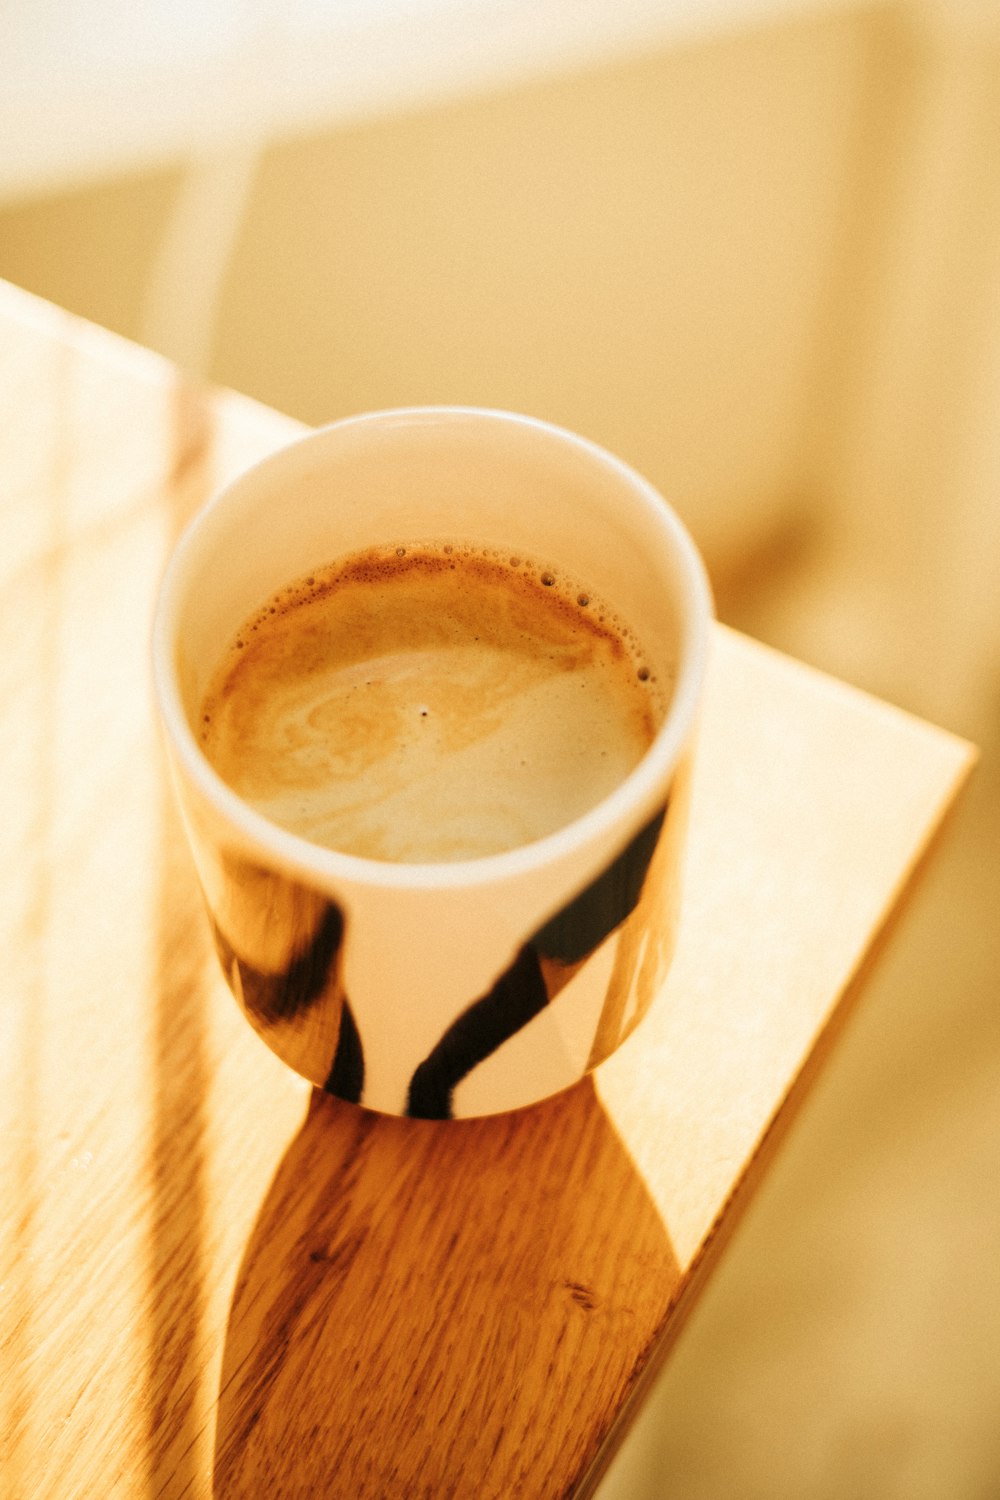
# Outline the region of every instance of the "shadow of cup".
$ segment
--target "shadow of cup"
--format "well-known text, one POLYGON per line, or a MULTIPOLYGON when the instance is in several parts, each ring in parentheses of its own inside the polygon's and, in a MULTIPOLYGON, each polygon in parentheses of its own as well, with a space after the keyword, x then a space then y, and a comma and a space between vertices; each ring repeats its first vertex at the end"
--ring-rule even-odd
POLYGON ((664 1224, 589 1079, 527 1111, 454 1123, 379 1116, 318 1093, 268 1192, 244 1255, 229 1317, 218 1410, 214 1492, 217 1497, 432 1497, 570 1493, 587 1471, 650 1350, 649 1298, 660 1299, 664 1318, 680 1273, 664 1224))

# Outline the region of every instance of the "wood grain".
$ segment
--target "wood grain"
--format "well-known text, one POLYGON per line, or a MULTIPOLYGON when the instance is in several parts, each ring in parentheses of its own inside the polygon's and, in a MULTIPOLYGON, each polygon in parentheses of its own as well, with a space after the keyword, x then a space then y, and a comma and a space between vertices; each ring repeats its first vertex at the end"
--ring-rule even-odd
POLYGON ((0 1025, 0 1297, 0 1493, 12 1500, 190 1496, 555 1497, 588 1491, 631 1398, 667 1343, 686 1292, 704 1272, 761 1149, 972 761, 969 746, 726 631, 718 630, 693 786, 687 886, 677 961, 652 1013, 622 1050, 575 1090, 520 1115, 450 1124, 382 1119, 310 1093, 247 1028, 215 969, 184 843, 166 785, 150 697, 146 646, 157 581, 178 528, 221 480, 292 434, 296 424, 231 393, 195 391, 166 363, 9 287, 0 287, 0 681, 3 693, 4 980, 0 1025))

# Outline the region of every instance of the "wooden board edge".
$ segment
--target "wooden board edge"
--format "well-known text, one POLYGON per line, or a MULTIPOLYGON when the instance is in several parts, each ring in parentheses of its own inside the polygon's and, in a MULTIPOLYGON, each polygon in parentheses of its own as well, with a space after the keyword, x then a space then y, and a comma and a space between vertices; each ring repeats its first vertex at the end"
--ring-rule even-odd
POLYGON ((936 852, 950 828, 960 794, 980 757, 976 745, 951 735, 957 751, 953 778, 943 793, 937 816, 929 823, 909 865, 902 871, 896 892, 854 970, 831 1007, 814 1044, 770 1118, 746 1164, 678 1285, 651 1340, 635 1381, 592 1461, 571 1491, 572 1500, 594 1500, 599 1485, 630 1432, 689 1317, 753 1197, 755 1189, 782 1146, 813 1085, 856 1012, 868 980, 905 917, 936 852))

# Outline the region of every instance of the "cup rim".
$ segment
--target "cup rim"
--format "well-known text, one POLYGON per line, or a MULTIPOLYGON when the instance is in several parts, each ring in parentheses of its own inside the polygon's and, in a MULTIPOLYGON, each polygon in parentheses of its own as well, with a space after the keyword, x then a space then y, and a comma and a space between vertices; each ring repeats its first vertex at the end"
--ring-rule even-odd
POLYGON ((660 787, 679 762, 693 728, 707 669, 714 608, 710 584, 702 557, 682 521, 660 492, 633 467, 594 441, 544 419, 495 408, 464 405, 429 405, 390 408, 352 415, 316 427, 271 451, 227 480, 187 523, 168 560, 159 585, 152 630, 152 678, 162 726, 180 766, 209 805, 249 843, 287 870, 314 882, 403 890, 442 890, 504 883, 564 860, 627 822, 632 834, 657 808, 660 787), (204 521, 248 478, 291 451, 328 439, 331 433, 365 424, 449 421, 456 419, 500 422, 530 428, 572 448, 622 480, 667 531, 682 579, 686 643, 664 721, 639 763, 607 796, 574 820, 539 838, 499 853, 450 862, 388 862, 343 852, 313 843, 252 809, 216 772, 200 748, 183 706, 174 663, 178 600, 204 521))

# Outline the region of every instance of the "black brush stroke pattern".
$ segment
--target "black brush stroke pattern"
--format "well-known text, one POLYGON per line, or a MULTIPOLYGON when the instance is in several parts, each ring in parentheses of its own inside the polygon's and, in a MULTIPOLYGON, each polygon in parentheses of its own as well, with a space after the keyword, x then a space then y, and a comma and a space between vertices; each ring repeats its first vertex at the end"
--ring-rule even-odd
POLYGON ((323 994, 328 977, 343 940, 344 920, 340 909, 332 903, 327 903, 322 919, 309 943, 279 971, 262 971, 241 956, 214 920, 212 924, 216 950, 224 972, 230 975, 234 962, 237 968, 246 1007, 268 1025, 287 1020, 308 1010, 323 994))
POLYGON ((452 1092, 458 1081, 538 1013, 549 1001, 537 951, 527 943, 490 990, 459 1015, 413 1075, 408 1094, 407 1114, 413 1117, 432 1119, 450 1118, 452 1113, 452 1092))
POLYGON ((330 1073, 324 1085, 325 1091, 352 1103, 360 1103, 364 1084, 364 1059, 361 1039, 353 1013, 345 997, 342 1004, 337 1047, 330 1073))
POLYGON ((532 936, 530 943, 542 954, 564 964, 577 963, 588 956, 628 917, 638 904, 647 872, 665 819, 667 808, 665 807, 634 837, 622 852, 603 872, 532 936))
MULTIPOLYGON (((216 950, 224 973, 230 977, 235 965, 245 1008, 268 1027, 291 1020, 308 1012, 325 994, 343 942, 345 924, 343 913, 335 903, 327 902, 316 930, 306 946, 279 971, 263 971, 241 956, 213 918, 212 927, 216 950)), ((365 1071, 363 1049, 356 1022, 346 997, 342 997, 337 1047, 324 1089, 350 1102, 359 1103, 363 1092, 365 1071)))
POLYGON ((452 1118, 454 1088, 468 1073, 530 1021, 550 1000, 540 960, 542 956, 564 966, 582 963, 630 914, 637 905, 667 811, 666 804, 604 871, 528 940, 489 991, 460 1014, 415 1071, 408 1092, 407 1114, 414 1117, 438 1119, 452 1118))

